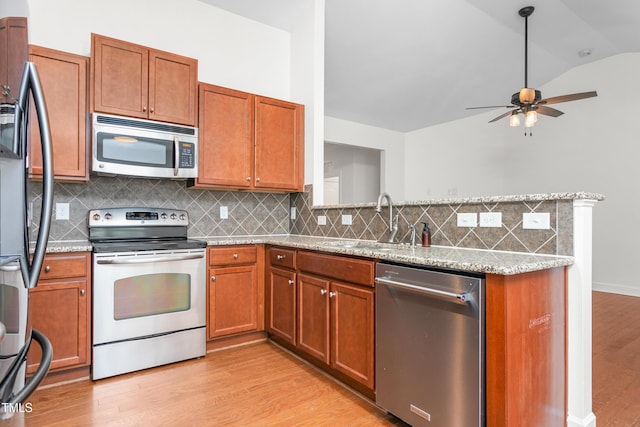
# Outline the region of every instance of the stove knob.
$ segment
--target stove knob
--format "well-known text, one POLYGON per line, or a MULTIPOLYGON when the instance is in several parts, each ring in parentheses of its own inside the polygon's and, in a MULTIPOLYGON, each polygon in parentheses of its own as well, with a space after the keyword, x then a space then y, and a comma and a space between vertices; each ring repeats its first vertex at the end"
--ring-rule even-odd
POLYGON ((166 220, 167 218, 167 214, 163 212, 164 213, 161 213, 160 217, 162 218, 160 219, 166 220))
POLYGON ((96 213, 93 216, 93 220, 97 221, 100 220, 100 214, 96 213))
POLYGON ((105 214, 105 219, 108 220, 110 220, 112 218, 112 214, 108 213, 105 214))
POLYGON ((177 215, 174 213, 172 213, 170 217, 173 221, 174 220, 177 218, 177 215))
POLYGON ((186 219, 186 215, 185 214, 181 214, 179 218, 180 218, 180 220, 184 221, 186 219))

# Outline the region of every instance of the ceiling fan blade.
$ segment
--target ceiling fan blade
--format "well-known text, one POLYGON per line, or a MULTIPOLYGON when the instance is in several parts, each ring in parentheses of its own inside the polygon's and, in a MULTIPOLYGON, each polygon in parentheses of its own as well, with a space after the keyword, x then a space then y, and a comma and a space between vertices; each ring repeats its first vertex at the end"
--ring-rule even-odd
POLYGON ((465 108, 466 110, 481 109, 487 109, 492 108, 490 109, 505 108, 512 108, 515 106, 511 105, 506 105, 508 106, 502 105, 498 105, 500 106, 485 106, 473 107, 469 107, 465 108))
POLYGON ((539 114, 541 114, 553 117, 557 117, 564 114, 562 111, 549 107, 542 105, 538 105, 535 109, 535 111, 539 114))
POLYGON ((511 115, 513 111, 517 111, 517 109, 514 109, 514 110, 506 112, 507 113, 502 114, 499 116, 489 121, 489 123, 490 123, 494 122, 503 118, 511 115))
POLYGON ((538 105, 551 104, 573 101, 588 98, 597 96, 597 91, 590 91, 588 92, 577 93, 559 96, 543 99, 538 102, 538 105))

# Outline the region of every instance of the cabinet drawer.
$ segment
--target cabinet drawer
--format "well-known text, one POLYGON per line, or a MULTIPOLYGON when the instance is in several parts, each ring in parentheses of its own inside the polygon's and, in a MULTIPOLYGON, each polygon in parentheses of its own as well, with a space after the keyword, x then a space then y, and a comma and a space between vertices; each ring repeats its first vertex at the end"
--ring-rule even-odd
POLYGON ((344 281, 370 286, 373 286, 374 276, 374 262, 365 260, 310 252, 301 251, 298 253, 297 264, 299 270, 344 281))
POLYGON ((296 265, 296 251, 294 250, 286 249, 278 247, 271 247, 268 252, 269 252, 269 261, 272 266, 278 266, 287 268, 291 269, 295 269, 296 265))
POLYGON ((88 273, 88 254, 82 254, 70 255, 47 255, 44 260, 40 276, 40 280, 56 279, 74 277, 86 277, 88 273))
POLYGON ((257 248, 253 245, 248 245, 244 246, 209 247, 209 262, 211 266, 230 265, 250 264, 257 262, 257 248))

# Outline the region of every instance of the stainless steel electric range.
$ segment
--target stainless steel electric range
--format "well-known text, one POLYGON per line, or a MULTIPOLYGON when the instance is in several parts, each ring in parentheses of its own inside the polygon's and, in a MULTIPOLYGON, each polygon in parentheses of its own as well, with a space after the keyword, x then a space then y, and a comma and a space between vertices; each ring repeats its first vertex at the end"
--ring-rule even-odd
POLYGON ((197 357, 204 356, 206 349, 206 242, 187 239, 188 213, 182 209, 145 208, 114 208, 91 210, 88 218, 89 238, 93 245, 93 308, 92 379, 98 379, 197 357))

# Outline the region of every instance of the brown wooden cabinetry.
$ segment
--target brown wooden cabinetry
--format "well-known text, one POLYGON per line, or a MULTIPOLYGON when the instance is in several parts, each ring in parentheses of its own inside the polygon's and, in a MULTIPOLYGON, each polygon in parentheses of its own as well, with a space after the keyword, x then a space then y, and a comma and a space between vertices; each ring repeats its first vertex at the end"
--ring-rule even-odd
POLYGON ((326 363, 334 370, 363 385, 372 393, 374 388, 374 270, 374 261, 304 251, 300 251, 297 256, 297 265, 300 272, 298 284, 298 348, 310 355, 326 363))
POLYGON ((209 247, 209 279, 207 302, 207 336, 208 340, 247 332, 260 330, 264 328, 263 289, 259 284, 258 247, 253 245, 209 247))
MULTIPOLYGON (((89 181, 88 164, 87 114, 88 110, 88 74, 89 58, 33 45, 29 47, 29 60, 36 64, 47 106, 53 151, 54 178, 59 181, 89 181)), ((30 126, 30 177, 42 177, 42 159, 39 126, 34 110, 30 126)))
POLYGON ((95 34, 92 34, 92 50, 93 106, 94 111, 195 126, 196 122, 197 92, 197 60, 174 54, 95 34))
POLYGON ((291 346, 296 346, 296 305, 297 285, 295 267, 296 251, 277 247, 268 247, 266 253, 267 264, 266 269, 266 286, 267 308, 266 319, 268 332, 291 346))
POLYGON ((0 103, 8 103, 13 104, 19 95, 19 88, 24 65, 28 58, 28 41, 27 18, 21 17, 8 17, 0 19, 0 103))
POLYGON ((302 191, 303 182, 304 118, 304 107, 299 104, 258 96, 248 93, 208 84, 199 83, 199 175, 189 184, 198 188, 216 188, 265 191, 302 191))
MULTIPOLYGON (((64 254, 49 254, 45 257, 38 286, 29 290, 29 321, 31 326, 44 334, 50 341, 53 347, 53 358, 50 369, 50 373, 90 365, 91 283, 91 259, 89 253, 66 253, 64 254)), ((27 373, 33 373, 37 368, 41 355, 39 346, 32 346, 27 357, 27 373)))

